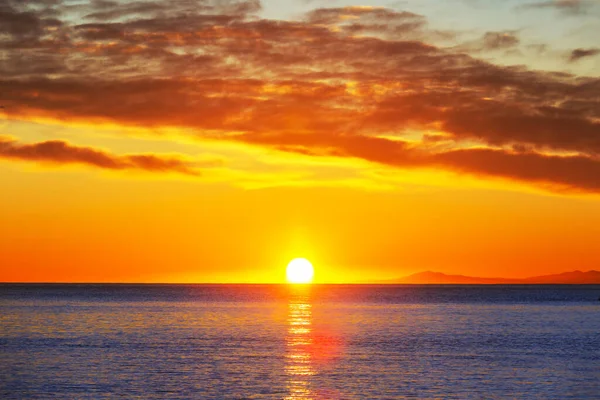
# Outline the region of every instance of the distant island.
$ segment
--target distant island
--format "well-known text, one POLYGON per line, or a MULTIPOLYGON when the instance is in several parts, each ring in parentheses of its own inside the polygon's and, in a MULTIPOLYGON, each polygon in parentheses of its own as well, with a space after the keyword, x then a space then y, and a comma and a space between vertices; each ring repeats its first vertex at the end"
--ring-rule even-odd
POLYGON ((414 274, 401 278, 390 280, 375 282, 377 283, 400 284, 600 284, 600 271, 592 270, 586 272, 577 270, 575 271, 557 274, 536 276, 519 279, 497 278, 488 278, 459 275, 450 275, 438 272, 427 271, 414 274))

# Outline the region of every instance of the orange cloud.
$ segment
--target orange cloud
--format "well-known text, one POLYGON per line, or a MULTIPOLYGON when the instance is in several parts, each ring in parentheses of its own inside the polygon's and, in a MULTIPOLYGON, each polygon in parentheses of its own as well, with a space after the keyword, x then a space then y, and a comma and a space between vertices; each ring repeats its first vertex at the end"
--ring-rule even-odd
POLYGON ((327 155, 348 156, 402 168, 429 168, 434 167, 474 175, 508 179, 532 183, 552 190, 600 193, 600 183, 597 178, 600 174, 600 159, 581 156, 553 156, 527 151, 520 152, 478 148, 453 150, 437 152, 429 152, 410 145, 406 142, 381 138, 346 135, 325 135, 319 136, 286 134, 279 137, 274 136, 254 135, 243 136, 238 139, 253 143, 266 144, 283 150, 316 156, 327 155))
MULTIPOLYGON (((482 176, 500 177, 560 188, 597 192, 598 160, 600 153, 600 79, 496 65, 455 50, 436 47, 425 40, 431 34, 424 16, 378 7, 345 7, 316 9, 297 21, 278 21, 258 18, 258 1, 212 2, 208 0, 191 9, 188 1, 125 3, 96 2, 78 6, 76 12, 87 17, 75 18, 73 9, 58 1, 37 8, 10 2, 1 18, 18 18, 23 24, 3 26, 1 44, 8 54, 4 77, 0 82, 0 101, 15 118, 40 117, 81 121, 104 121, 143 127, 169 126, 184 127, 199 137, 210 135, 211 139, 233 140, 313 156, 329 155, 359 158, 401 168, 438 168, 482 176), (441 132, 445 141, 443 151, 406 137, 415 130, 426 136, 431 131, 441 132), (464 149, 468 143, 476 143, 479 149, 464 149)), ((489 48, 517 48, 521 44, 515 34, 488 32, 482 42, 489 48)), ((133 168, 151 169, 146 161, 118 159, 133 168)), ((178 169, 177 163, 163 168, 178 169)))
POLYGON ((194 176, 200 173, 194 169, 192 164, 175 157, 167 157, 149 154, 127 155, 119 156, 88 147, 73 146, 64 141, 54 140, 30 144, 21 144, 7 138, 0 137, 0 158, 54 164, 81 164, 105 169, 120 170, 141 170, 153 172, 175 172, 194 176))

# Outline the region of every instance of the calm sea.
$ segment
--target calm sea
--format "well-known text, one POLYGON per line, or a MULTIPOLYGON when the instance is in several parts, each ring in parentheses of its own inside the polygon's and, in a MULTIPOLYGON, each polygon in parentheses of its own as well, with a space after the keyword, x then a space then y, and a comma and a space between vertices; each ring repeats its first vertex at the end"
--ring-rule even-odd
POLYGON ((315 285, 309 288, 294 288, 284 285, 0 285, 0 398, 102 399, 106 398, 177 399, 487 399, 575 399, 600 399, 600 286, 451 286, 315 285))

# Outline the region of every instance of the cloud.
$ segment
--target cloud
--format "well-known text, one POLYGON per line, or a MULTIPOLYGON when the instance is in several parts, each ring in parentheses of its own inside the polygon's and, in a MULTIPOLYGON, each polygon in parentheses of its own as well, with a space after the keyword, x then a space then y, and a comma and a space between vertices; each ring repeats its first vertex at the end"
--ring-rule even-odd
POLYGON ((164 11, 168 8, 168 4, 157 2, 136 1, 122 4, 110 1, 91 1, 91 11, 83 17, 86 19, 101 21, 109 21, 114 19, 133 16, 137 15, 138 16, 164 11))
POLYGON ((585 49, 577 48, 579 49, 574 49, 571 53, 569 57, 569 62, 575 62, 583 58, 590 57, 600 54, 600 49, 596 48, 585 49))
POLYGON ((529 8, 538 8, 542 9, 546 8, 555 9, 567 14, 575 15, 576 14, 582 14, 586 12, 589 7, 593 5, 593 1, 579 0, 549 0, 533 3, 526 4, 522 7, 529 8))
POLYGON ((432 159, 434 163, 438 162, 444 167, 448 169, 475 175, 504 178, 529 183, 534 183, 552 190, 600 193, 600 182, 597 178, 600 174, 600 159, 578 156, 551 156, 531 152, 517 153, 511 153, 503 150, 481 149, 465 149, 452 151, 435 155, 432 159))
POLYGON ((338 8, 320 8, 312 11, 307 14, 307 21, 311 24, 330 26, 335 27, 351 34, 377 34, 400 35, 412 32, 421 29, 426 25, 426 21, 423 16, 409 12, 403 11, 396 11, 382 7, 360 6, 349 6, 338 8))
POLYGON ((515 34, 511 32, 486 32, 483 37, 483 48, 487 50, 505 49, 510 48, 517 46, 520 42, 519 38, 515 34))
POLYGON ((152 172, 173 172, 195 176, 199 174, 194 168, 193 164, 176 157, 169 157, 147 154, 118 156, 96 149, 88 147, 73 146, 67 142, 59 140, 53 140, 29 144, 21 144, 11 139, 4 137, 0 137, 0 158, 59 165, 72 164, 81 164, 104 169, 117 170, 140 170, 152 172))
MULTIPOLYGON (((0 81, 0 101, 16 118, 52 118, 62 121, 109 122, 140 127, 178 126, 198 137, 239 142, 317 157, 324 155, 362 159, 400 168, 440 168, 464 173, 595 191, 596 161, 600 155, 600 79, 559 72, 537 71, 521 66, 503 66, 471 56, 455 48, 443 48, 430 44, 426 18, 420 15, 378 7, 343 7, 315 9, 297 20, 284 21, 260 18, 258 1, 180 1, 116 2, 103 0, 76 6, 58 1, 39 7, 10 5, 7 12, 27 14, 31 21, 23 27, 9 27, 0 41, 5 53, 0 81), (414 134, 441 140, 414 140, 414 134)), ((514 49, 520 44, 516 32, 487 32, 477 44, 488 50, 514 49)), ((152 160, 103 154, 114 162, 118 161, 133 168, 151 170, 152 160)))
POLYGON ((506 179, 535 184, 551 190, 600 193, 600 159, 580 156, 556 156, 540 154, 527 149, 513 150, 473 148, 433 152, 424 151, 406 142, 381 138, 344 135, 334 135, 322 137, 313 137, 305 135, 287 135, 280 137, 257 135, 250 135, 240 138, 246 142, 273 146, 284 150, 315 156, 349 156, 401 168, 439 168, 472 175, 506 179))

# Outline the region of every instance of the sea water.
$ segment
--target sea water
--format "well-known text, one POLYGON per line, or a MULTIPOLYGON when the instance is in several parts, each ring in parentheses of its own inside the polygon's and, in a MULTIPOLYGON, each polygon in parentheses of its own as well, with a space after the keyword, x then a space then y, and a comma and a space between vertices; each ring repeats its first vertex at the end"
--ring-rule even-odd
POLYGON ((596 399, 600 396, 600 286, 586 285, 461 286, 315 285, 300 288, 286 285, 0 285, 0 399, 89 399, 128 398, 151 399, 412 399, 596 399))

